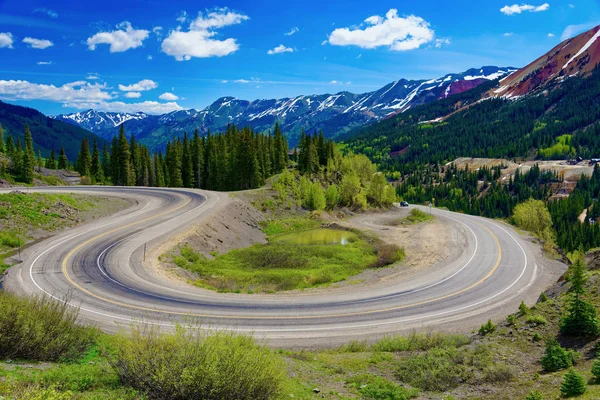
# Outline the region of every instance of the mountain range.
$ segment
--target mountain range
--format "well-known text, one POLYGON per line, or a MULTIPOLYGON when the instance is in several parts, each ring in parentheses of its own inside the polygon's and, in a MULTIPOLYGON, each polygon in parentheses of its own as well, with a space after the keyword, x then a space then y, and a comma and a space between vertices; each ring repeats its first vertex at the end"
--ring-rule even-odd
POLYGON ((124 123, 126 132, 135 136, 137 140, 155 150, 164 148, 168 140, 185 132, 190 133, 197 129, 202 133, 223 131, 229 124, 249 126, 258 131, 270 131, 277 121, 291 144, 295 145, 303 129, 309 133, 321 129, 328 138, 333 138, 364 125, 412 108, 467 91, 485 82, 503 77, 518 69, 508 67, 487 66, 429 80, 411 80, 401 79, 390 83, 376 91, 360 94, 343 91, 335 94, 305 95, 289 98, 247 101, 229 97, 220 98, 202 111, 192 109, 177 111, 162 115, 135 114, 104 112, 94 110, 58 115, 53 118, 84 128, 106 139, 110 139, 118 131, 118 127, 124 123))

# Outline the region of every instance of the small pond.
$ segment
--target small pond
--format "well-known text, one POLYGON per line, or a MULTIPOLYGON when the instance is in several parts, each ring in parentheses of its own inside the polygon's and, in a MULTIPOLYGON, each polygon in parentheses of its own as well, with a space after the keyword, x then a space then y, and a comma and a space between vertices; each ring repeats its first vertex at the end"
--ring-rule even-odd
POLYGON ((287 234, 276 237, 271 241, 287 242, 302 245, 317 245, 338 244, 345 245, 358 239, 358 236, 352 232, 343 230, 325 229, 315 229, 307 231, 287 234))

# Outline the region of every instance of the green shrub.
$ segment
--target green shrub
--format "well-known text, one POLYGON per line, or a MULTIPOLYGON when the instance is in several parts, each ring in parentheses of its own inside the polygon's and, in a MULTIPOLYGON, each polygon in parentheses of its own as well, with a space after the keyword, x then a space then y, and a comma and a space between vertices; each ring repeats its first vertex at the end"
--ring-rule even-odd
POLYGON ((542 292, 540 296, 539 301, 543 303, 543 302, 547 302, 549 300, 548 297, 545 292, 542 292))
POLYGON ((97 338, 98 330, 76 324, 78 310, 70 307, 65 303, 55 301, 46 297, 30 298, 23 298, 0 291, 0 358, 19 358, 42 361, 54 361, 62 359, 74 359, 80 357, 83 353, 97 338))
POLYGON ((547 321, 543 316, 539 315, 532 315, 527 317, 526 321, 528 324, 537 325, 535 326, 543 325, 547 324, 547 321))
POLYGON ((508 382, 514 379, 514 372, 508 365, 502 364, 494 364, 484 369, 484 374, 483 378, 485 382, 490 383, 497 383, 508 382))
POLYGON ((488 322, 482 325, 479 330, 479 334, 482 336, 485 336, 486 334, 494 332, 496 329, 496 325, 493 324, 491 320, 488 320, 488 322))
POLYGON ((585 380, 583 376, 572 369, 570 369, 564 376, 562 384, 560 388, 561 395, 564 397, 571 397, 580 395, 586 392, 587 386, 585 380))
POLYGON ((542 336, 537 332, 536 331, 532 337, 532 340, 535 342, 540 342, 542 340, 542 336))
POLYGON ((473 371, 481 371, 492 364, 491 352, 485 346, 478 346, 474 349, 464 348, 435 348, 428 351, 400 361, 396 376, 401 381, 407 383, 414 387, 429 391, 446 391, 454 388, 463 383, 476 383, 477 377, 473 371))
POLYGON ((525 400, 543 400, 541 393, 536 390, 532 390, 525 398, 525 400))
POLYGON ((596 381, 596 382, 600 382, 600 360, 595 360, 592 365, 591 372, 594 377, 596 381))
POLYGON ((368 347, 366 341, 359 341, 355 340, 341 346, 338 351, 342 353, 356 353, 363 352, 367 351, 368 347))
POLYGON ((351 379, 348 383, 356 389, 357 389, 362 398, 368 400, 406 400, 417 397, 418 391, 407 389, 395 383, 389 381, 379 376, 371 375, 360 375, 351 379))
POLYGON ((519 308, 519 312, 521 316, 524 316, 528 314, 530 310, 528 306, 526 305, 524 301, 523 300, 520 304, 519 308))
POLYGON ((515 315, 513 314, 512 314, 507 317, 507 321, 508 325, 514 325, 516 323, 516 319, 517 319, 515 315))
POLYGON ((469 343, 469 338, 463 335, 452 335, 440 333, 433 333, 421 334, 413 333, 408 336, 387 336, 370 346, 373 351, 386 352, 422 351, 434 348, 454 348, 463 346, 469 343))
POLYGON ((263 400, 279 398, 285 379, 286 368, 280 357, 272 353, 268 348, 258 345, 252 337, 220 332, 209 334, 194 329, 179 327, 172 333, 160 333, 157 327, 147 325, 132 329, 131 335, 118 335, 115 339, 115 351, 109 358, 109 362, 122 383, 147 393, 151 398, 180 400, 189 399, 242 399, 263 400))
POLYGON ((540 361, 545 372, 553 372, 571 367, 576 361, 579 353, 565 349, 555 340, 548 340, 546 348, 546 352, 540 361))
POLYGON ((8 231, 4 231, 0 232, 0 246, 11 247, 9 248, 14 248, 18 247, 23 244, 23 242, 18 235, 12 232, 8 231))

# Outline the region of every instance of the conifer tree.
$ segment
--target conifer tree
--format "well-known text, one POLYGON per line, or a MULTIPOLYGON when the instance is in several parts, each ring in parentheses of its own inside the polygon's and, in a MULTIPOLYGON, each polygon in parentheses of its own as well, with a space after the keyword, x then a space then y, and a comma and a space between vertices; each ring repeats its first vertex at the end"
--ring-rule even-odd
POLYGON ((21 171, 21 176, 22 180, 26 183, 33 183, 35 160, 35 154, 34 152, 32 135, 28 126, 29 125, 25 125, 25 134, 24 132, 25 147, 22 158, 21 171))
POLYGON ((6 150, 5 149, 4 137, 2 125, 0 123, 0 153, 5 153, 6 150))
POLYGON ((115 134, 112 139, 111 143, 110 158, 110 174, 111 180, 113 185, 120 185, 116 182, 120 182, 120 178, 119 155, 119 140, 115 134))
POLYGON ((571 368, 564 376, 563 381, 560 388, 561 395, 564 397, 572 397, 581 395, 585 393, 587 389, 587 385, 583 376, 571 368))
POLYGON ((89 143, 87 138, 84 138, 81 143, 80 151, 78 155, 77 162, 77 170, 83 178, 83 176, 89 177, 91 172, 91 163, 92 161, 89 149, 89 143))
POLYGON ((192 156, 190 143, 186 132, 184 132, 184 136, 182 146, 182 169, 182 182, 184 187, 189 188, 194 187, 194 172, 192 156))
POLYGON ((142 179, 140 156, 139 148, 137 144, 136 140, 133 133, 130 138, 129 149, 130 158, 128 178, 129 182, 128 184, 133 186, 138 185, 142 185, 141 179, 142 179))
POLYGON ((6 142, 5 150, 5 154, 10 158, 12 158, 14 154, 15 150, 15 146, 13 137, 10 134, 6 142))
POLYGON ((571 267, 571 274, 570 278, 571 288, 571 297, 568 314, 562 320, 560 326, 561 333, 568 335, 574 335, 597 336, 600 332, 600 325, 598 320, 597 311, 593 305, 585 301, 582 297, 586 292, 585 285, 587 282, 586 269, 587 267, 583 259, 583 254, 580 253, 571 267))
POLYGON ((192 142, 192 165, 194 173, 194 183, 196 188, 201 188, 203 184, 202 180, 204 176, 204 159, 203 142, 199 135, 198 131, 196 128, 192 142))
POLYGON ((103 174, 105 179, 106 179, 111 176, 110 157, 106 143, 103 146, 102 158, 102 162, 101 162, 103 174))
POLYGON ((121 124, 119 135, 116 160, 117 172, 116 186, 130 186, 135 184, 135 175, 130 166, 130 156, 129 143, 125 135, 124 128, 121 124))
POLYGON ((38 149, 37 164, 37 165, 38 172, 41 172, 41 169, 44 165, 42 156, 41 152, 42 151, 38 149))
POLYGON ((101 166, 100 153, 97 144, 96 138, 94 138, 90 170, 91 175, 93 183, 102 183, 104 180, 104 175, 102 165, 101 166))
POLYGON ((56 169, 57 165, 56 164, 56 157, 54 149, 52 149, 51 152, 50 157, 46 159, 45 166, 46 168, 51 169, 56 169))
POLYGON ((65 153, 64 147, 61 147, 60 151, 59 152, 59 156, 58 161, 57 168, 63 170, 68 169, 68 161, 67 157, 65 153))

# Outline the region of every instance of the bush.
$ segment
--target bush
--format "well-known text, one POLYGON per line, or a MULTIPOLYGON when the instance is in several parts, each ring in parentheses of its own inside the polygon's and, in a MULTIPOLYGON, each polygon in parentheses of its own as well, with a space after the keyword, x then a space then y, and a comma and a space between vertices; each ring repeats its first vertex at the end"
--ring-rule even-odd
POLYGON ((542 340, 542 336, 537 332, 536 331, 532 337, 532 340, 535 342, 540 342, 542 340))
POLYGON ((515 315, 513 314, 512 314, 507 317, 507 321, 508 325, 514 325, 516 323, 516 319, 517 319, 515 315))
POLYGON ((396 377, 401 381, 427 391, 446 391, 454 388, 463 383, 476 383, 476 378, 474 371, 489 367, 492 363, 491 355, 488 349, 482 346, 478 346, 474 349, 462 348, 435 348, 424 353, 402 360, 396 373, 396 377))
POLYGON ((548 297, 545 292, 542 292, 540 296, 539 301, 543 303, 543 302, 547 302, 549 300, 548 297))
POLYGON ((153 399, 216 399, 245 399, 262 400, 279 398, 285 379, 285 366, 280 358, 272 353, 268 348, 259 346, 252 337, 220 332, 209 335, 196 329, 177 327, 175 332, 161 334, 155 326, 144 326, 132 329, 131 335, 118 335, 115 340, 115 353, 109 356, 109 361, 122 383, 145 392, 153 399))
POLYGON ((519 312, 521 316, 523 316, 528 314, 530 310, 528 306, 522 301, 520 304, 519 308, 519 312))
POLYGON ((493 324, 491 320, 488 320, 488 322, 482 325, 479 330, 479 334, 482 336, 485 336, 486 334, 494 332, 496 329, 496 325, 493 324))
POLYGON ((564 376, 563 382, 560 388, 561 395, 564 397, 571 397, 580 395, 586 392, 587 386, 585 380, 583 376, 572 369, 570 369, 564 376))
POLYGON ((363 399, 374 400, 407 400, 416 397, 418 393, 415 389, 407 389, 395 383, 389 381, 381 377, 373 375, 360 375, 347 382, 357 389, 363 399))
POLYGON ((544 202, 540 200, 530 199, 517 205, 514 210, 513 219, 514 222, 518 227, 534 233, 539 237, 545 239, 549 234, 552 228, 552 219, 549 211, 544 202))
POLYGON ((495 383, 508 382, 514 379, 514 373, 512 369, 508 366, 504 364, 495 364, 488 367, 484 370, 484 381, 488 383, 495 383))
POLYGON ((594 306, 580 298, 579 295, 575 295, 569 307, 569 313, 563 317, 560 323, 560 332, 565 335, 578 336, 582 335, 587 336, 597 336, 600 332, 600 327, 597 315, 597 312, 594 306))
POLYGON ((543 316, 539 315, 532 315, 527 317, 526 321, 528 324, 537 325, 535 326, 543 325, 547 324, 547 321, 543 316))
POLYGON ((571 367, 576 361, 578 357, 578 353, 564 349, 556 340, 548 340, 545 354, 540 361, 545 372, 553 372, 571 367))
POLYGON ((591 373, 592 373, 596 381, 596 382, 600 382, 600 360, 596 360, 593 364, 591 369, 591 373))
POLYGON ((525 400, 543 400, 541 393, 536 390, 532 390, 525 398, 525 400))
POLYGON ((79 310, 69 307, 66 303, 58 302, 46 297, 30 298, 23 298, 0 291, 0 358, 19 358, 42 361, 55 361, 63 359, 71 360, 80 357, 95 340, 100 332, 96 329, 75 324, 79 310))

